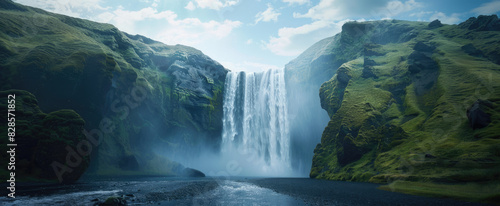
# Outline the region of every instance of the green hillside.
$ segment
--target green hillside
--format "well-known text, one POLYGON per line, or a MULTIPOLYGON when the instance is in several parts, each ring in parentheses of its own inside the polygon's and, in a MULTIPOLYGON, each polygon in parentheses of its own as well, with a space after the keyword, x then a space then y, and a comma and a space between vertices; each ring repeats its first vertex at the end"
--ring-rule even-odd
MULTIPOLYGON (((102 137, 98 147, 94 146, 88 174, 140 174, 173 175, 180 165, 165 158, 166 153, 176 153, 180 155, 197 155, 188 153, 189 149, 204 148, 217 149, 219 135, 222 129, 222 93, 227 70, 221 65, 194 48, 180 45, 170 46, 139 35, 131 35, 120 31, 112 25, 93 22, 52 13, 14 3, 10 1, 0 1, 0 83, 0 91, 14 89, 27 91, 37 99, 41 110, 48 113, 63 109, 70 109, 78 113, 85 122, 84 128, 90 133, 102 137)), ((33 130, 33 146, 23 146, 26 151, 37 145, 36 134, 33 130)), ((51 162, 49 156, 40 156, 47 162, 51 162)), ((2 139, 1 146, 7 140, 2 139)))
POLYGON ((330 116, 330 120, 322 135, 321 143, 316 146, 310 177, 315 178, 351 181, 368 181, 378 183, 391 183, 386 189, 425 195, 450 196, 472 200, 498 198, 500 194, 500 34, 499 19, 495 16, 481 16, 457 25, 443 25, 439 22, 413 22, 392 20, 368 22, 350 22, 345 24, 341 33, 334 37, 338 48, 349 46, 349 50, 337 54, 333 62, 342 60, 343 64, 337 68, 323 68, 327 70, 336 70, 336 74, 321 86, 320 92, 321 104, 330 116))

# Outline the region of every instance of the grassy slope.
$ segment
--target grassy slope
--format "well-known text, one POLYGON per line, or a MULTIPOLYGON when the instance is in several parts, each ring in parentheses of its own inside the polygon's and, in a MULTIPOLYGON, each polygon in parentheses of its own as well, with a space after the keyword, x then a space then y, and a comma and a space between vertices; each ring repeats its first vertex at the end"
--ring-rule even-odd
POLYGON ((102 117, 108 117, 116 126, 114 131, 106 135, 93 160, 94 172, 103 174, 120 172, 134 174, 149 171, 156 174, 165 174, 172 170, 165 162, 169 161, 153 154, 147 144, 137 144, 145 135, 158 146, 164 146, 170 150, 181 150, 204 141, 205 137, 221 131, 222 102, 223 78, 207 75, 196 77, 208 82, 208 94, 200 94, 185 88, 178 87, 172 74, 165 71, 178 59, 197 69, 206 69, 213 72, 225 70, 221 65, 205 56, 196 49, 180 45, 168 46, 145 37, 129 35, 121 32, 113 25, 98 23, 51 13, 3 0, 0 4, 0 79, 2 83, 0 90, 5 90, 13 88, 27 90, 36 96, 42 109, 48 112, 66 108, 75 109, 85 120, 87 130, 98 129, 102 117), (121 97, 131 94, 133 86, 140 86, 146 89, 147 98, 139 107, 131 109, 127 119, 119 118, 123 114, 108 111, 113 100, 120 100, 119 108, 125 104, 121 97), (140 169, 133 165, 121 164, 123 158, 137 159, 140 169), (158 133, 166 133, 166 136, 158 137, 158 133))
MULTIPOLYGON (((347 85, 343 85, 338 79, 340 69, 331 80, 323 84, 321 89, 322 105, 329 113, 331 120, 324 132, 321 144, 316 148, 310 177, 337 180, 382 182, 407 181, 420 183, 393 184, 391 189, 412 193, 412 187, 420 186, 418 194, 438 194, 448 186, 436 187, 434 183, 460 184, 466 182, 498 181, 500 177, 500 81, 500 66, 483 57, 474 57, 467 54, 460 47, 469 43, 482 50, 498 49, 498 44, 490 43, 500 37, 500 33, 487 31, 475 32, 448 25, 435 29, 427 29, 427 23, 409 22, 393 22, 393 25, 406 24, 417 29, 418 35, 410 41, 380 44, 377 50, 382 51, 382 56, 364 55, 378 64, 372 70, 378 78, 363 78, 363 57, 344 64, 352 77, 347 85), (439 75, 436 82, 426 91, 417 95, 415 81, 408 71, 408 57, 413 51, 413 46, 420 41, 437 47, 431 57, 439 64, 439 75), (474 130, 470 127, 466 114, 467 108, 478 99, 487 99, 493 102, 497 111, 491 111, 493 121, 488 127, 474 130), (355 156, 348 160, 343 156, 355 156)), ((486 196, 500 195, 499 187, 495 187, 486 196)), ((461 185, 462 190, 475 190, 479 186, 461 185)), ((449 193, 443 196, 459 196, 464 193, 453 194, 449 193)), ((421 78, 431 78, 425 75, 421 78)))

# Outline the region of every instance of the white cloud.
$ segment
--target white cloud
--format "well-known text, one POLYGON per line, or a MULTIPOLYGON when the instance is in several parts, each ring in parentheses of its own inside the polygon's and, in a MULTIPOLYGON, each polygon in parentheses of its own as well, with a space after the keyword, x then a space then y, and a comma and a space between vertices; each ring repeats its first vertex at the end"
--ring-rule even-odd
POLYGON ((269 4, 268 3, 268 7, 265 11, 257 13, 255 17, 256 17, 255 24, 256 24, 261 21, 265 22, 274 21, 276 22, 278 20, 278 16, 282 14, 277 12, 272 8, 273 7, 269 4))
POLYGON ((378 19, 379 16, 388 17, 396 16, 396 15, 413 10, 422 6, 422 4, 414 0, 402 1, 374 0, 321 0, 318 4, 308 10, 306 14, 294 13, 294 17, 299 18, 310 18, 316 20, 323 20, 336 21, 354 17, 356 18, 373 17, 378 19))
POLYGON ((423 18, 428 16, 434 13, 435 12, 425 11, 420 11, 422 12, 413 13, 408 16, 412 17, 423 18))
POLYGON ((157 7, 159 2, 159 0, 154 0, 153 4, 152 2, 152 7, 157 7))
POLYGON ((457 13, 454 13, 449 16, 441 12, 434 12, 434 14, 428 19, 431 21, 436 20, 434 19, 439 19, 442 23, 449 24, 455 24, 460 23, 461 20, 459 16, 461 15, 457 13))
POLYGON ((274 65, 260 63, 247 61, 239 62, 238 63, 225 61, 227 62, 221 62, 222 65, 226 68, 234 72, 235 71, 255 72, 259 72, 264 71, 271 69, 280 69, 281 67, 274 65))
POLYGON ((496 0, 492 1, 491 2, 482 4, 481 6, 474 9, 471 11, 479 15, 481 14, 485 15, 489 15, 494 14, 500 11, 500 1, 496 0))
POLYGON ((186 6, 187 7, 183 7, 186 8, 188 10, 193 11, 196 7, 191 0, 186 6))
POLYGON ((312 23, 293 28, 286 27, 279 29, 278 33, 278 37, 270 37, 269 42, 264 42, 265 47, 272 52, 277 55, 284 56, 297 56, 310 46, 316 42, 322 39, 333 35, 341 31, 341 27, 347 20, 342 21, 334 23, 330 21, 316 21, 312 23))
POLYGON ((222 8, 232 6, 237 4, 239 0, 199 0, 195 0, 199 8, 205 9, 204 8, 216 10, 220 10, 222 8))
POLYGON ((382 8, 382 12, 386 14, 386 16, 395 16, 401 13, 407 12, 417 8, 422 7, 422 4, 417 2, 414 1, 416 0, 410 0, 403 3, 402 1, 392 1, 388 2, 386 7, 383 10, 382 8))
POLYGON ((43 9, 52 12, 70 16, 74 17, 85 18, 89 18, 98 13, 96 12, 101 12, 108 9, 100 6, 101 0, 73 1, 75 0, 15 0, 15 2, 43 9))
POLYGON ((301 5, 309 2, 309 0, 281 0, 285 3, 289 3, 290 5, 294 4, 298 4, 301 5))
POLYGON ((247 45, 249 45, 253 43, 253 39, 248 39, 246 42, 247 45))
POLYGON ((122 10, 124 8, 119 8, 112 12, 107 12, 102 14, 97 17, 101 22, 111 23, 118 27, 119 29, 132 34, 140 33, 135 26, 143 21, 148 20, 160 20, 164 21, 162 28, 165 28, 156 33, 148 36, 152 38, 163 42, 167 44, 183 44, 193 46, 205 41, 216 39, 221 39, 229 35, 233 29, 241 26, 242 22, 227 20, 221 22, 215 21, 210 21, 204 22, 196 18, 191 18, 179 19, 177 15, 172 11, 163 11, 159 12, 155 9, 150 7, 135 11, 122 10))

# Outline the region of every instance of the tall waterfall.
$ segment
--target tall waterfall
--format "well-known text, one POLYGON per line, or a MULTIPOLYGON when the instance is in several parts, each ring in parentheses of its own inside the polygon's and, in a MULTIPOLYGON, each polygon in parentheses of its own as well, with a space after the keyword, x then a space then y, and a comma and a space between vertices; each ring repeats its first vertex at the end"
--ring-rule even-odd
POLYGON ((245 171, 241 171, 245 175, 274 175, 285 176, 289 174, 291 170, 290 157, 290 140, 287 103, 284 70, 270 70, 259 73, 232 72, 227 74, 226 78, 223 108, 223 130, 221 150, 221 154, 226 156, 226 158, 237 158, 239 165, 243 166, 245 171))

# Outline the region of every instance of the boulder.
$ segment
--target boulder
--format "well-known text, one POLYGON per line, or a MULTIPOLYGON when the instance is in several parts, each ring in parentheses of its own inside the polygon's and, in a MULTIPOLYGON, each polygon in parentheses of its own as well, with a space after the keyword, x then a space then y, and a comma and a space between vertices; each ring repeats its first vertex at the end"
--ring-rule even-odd
POLYGON ((108 197, 105 202, 99 204, 99 206, 123 206, 127 205, 126 200, 124 198, 120 197, 108 197))
POLYGON ((467 115, 470 125, 474 130, 477 129, 483 128, 487 126, 491 123, 491 114, 487 113, 487 110, 491 109, 493 107, 493 103, 487 100, 483 100, 479 99, 473 103, 467 110, 467 115))

